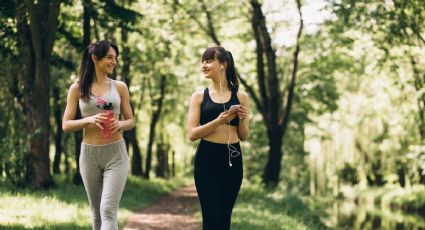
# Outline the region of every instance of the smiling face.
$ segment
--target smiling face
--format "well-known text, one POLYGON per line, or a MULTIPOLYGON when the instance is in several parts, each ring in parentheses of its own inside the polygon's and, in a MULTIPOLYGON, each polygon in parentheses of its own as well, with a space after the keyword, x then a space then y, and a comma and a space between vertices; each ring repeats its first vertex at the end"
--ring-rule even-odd
POLYGON ((217 59, 210 59, 208 60, 204 60, 202 63, 202 68, 204 78, 213 79, 217 77, 218 77, 220 69, 222 65, 217 59))
POLYGON ((112 47, 110 47, 106 56, 100 59, 94 58, 94 61, 96 69, 100 71, 108 74, 112 74, 115 67, 116 67, 117 63, 117 57, 116 50, 112 47))

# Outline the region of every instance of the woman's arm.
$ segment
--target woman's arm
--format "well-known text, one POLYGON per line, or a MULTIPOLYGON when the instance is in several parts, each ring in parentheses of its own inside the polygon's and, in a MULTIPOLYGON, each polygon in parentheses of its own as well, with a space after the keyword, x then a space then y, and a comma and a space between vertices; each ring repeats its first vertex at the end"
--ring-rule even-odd
POLYGON ((239 91, 237 95, 241 105, 237 113, 240 120, 240 122, 238 128, 238 135, 240 140, 243 141, 247 139, 249 132, 249 101, 247 93, 240 91, 239 91))
POLYGON ((107 118, 102 114, 98 114, 93 116, 89 116, 78 120, 74 120, 76 114, 78 103, 78 84, 74 83, 69 87, 67 98, 67 102, 62 122, 62 128, 65 133, 72 132, 82 129, 90 125, 95 125, 102 129, 101 123, 107 118))
POLYGON ((134 119, 130 103, 130 98, 129 91, 127 86, 124 82, 120 81, 115 81, 121 100, 121 110, 123 117, 124 120, 119 120, 112 123, 110 127, 111 133, 114 133, 119 130, 126 131, 131 130, 134 126, 134 119))
POLYGON ((190 140, 193 141, 203 138, 209 135, 213 130, 219 126, 227 123, 231 121, 236 115, 236 113, 229 114, 227 111, 223 112, 215 119, 203 125, 199 126, 200 118, 200 109, 203 98, 203 91, 196 91, 192 95, 189 106, 188 121, 188 135, 190 140))

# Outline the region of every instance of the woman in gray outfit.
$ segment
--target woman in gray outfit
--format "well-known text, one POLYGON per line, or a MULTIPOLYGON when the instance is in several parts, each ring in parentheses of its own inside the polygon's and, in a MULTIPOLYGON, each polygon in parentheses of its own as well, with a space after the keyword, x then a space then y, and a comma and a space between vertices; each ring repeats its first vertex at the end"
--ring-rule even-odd
POLYGON ((118 47, 108 41, 104 40, 91 44, 84 50, 79 73, 79 80, 71 85, 68 92, 67 103, 62 124, 64 132, 71 132, 83 129, 83 138, 81 146, 80 165, 80 171, 93 215, 93 230, 118 230, 117 217, 117 212, 128 174, 128 157, 125 143, 123 139, 122 131, 130 130, 134 127, 133 116, 130 104, 129 92, 125 83, 107 78, 112 73, 117 64, 118 47), (76 121, 75 117, 78 105, 83 118, 76 121), (119 119, 121 112, 123 120, 119 119))

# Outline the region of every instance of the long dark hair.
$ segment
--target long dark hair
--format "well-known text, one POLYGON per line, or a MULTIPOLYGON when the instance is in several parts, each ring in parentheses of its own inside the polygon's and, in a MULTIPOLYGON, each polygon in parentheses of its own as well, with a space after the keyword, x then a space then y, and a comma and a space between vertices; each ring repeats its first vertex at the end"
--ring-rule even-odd
POLYGON ((211 47, 205 50, 202 56, 202 62, 208 60, 212 60, 216 59, 221 63, 227 63, 226 73, 226 77, 228 82, 228 88, 233 92, 237 92, 239 87, 238 77, 236 71, 234 63, 233 57, 230 51, 225 50, 223 47, 217 46, 215 47, 211 47))
POLYGON ((92 54, 96 56, 99 60, 105 57, 108 52, 111 46, 116 52, 117 57, 119 53, 118 47, 110 42, 111 41, 103 40, 91 44, 85 48, 80 65, 79 74, 79 90, 80 96, 84 101, 88 101, 90 97, 91 86, 93 82, 95 69, 94 64, 92 58, 91 59, 92 54))

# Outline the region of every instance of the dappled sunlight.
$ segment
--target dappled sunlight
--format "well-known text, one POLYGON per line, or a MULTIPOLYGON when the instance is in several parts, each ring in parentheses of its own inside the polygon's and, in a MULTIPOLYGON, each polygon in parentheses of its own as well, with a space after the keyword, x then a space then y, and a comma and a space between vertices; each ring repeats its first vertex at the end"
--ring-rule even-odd
POLYGON ((88 206, 89 205, 71 204, 59 200, 53 197, 49 197, 37 198, 29 196, 13 196, 8 194, 6 195, 2 195, 0 199, 0 223, 10 225, 16 225, 14 224, 22 225, 26 227, 38 227, 46 225, 65 224, 75 224, 81 226, 90 226, 91 222, 91 212, 88 206))
POLYGON ((241 191, 234 208, 232 219, 232 229, 244 230, 267 229, 302 230, 300 229, 326 229, 318 220, 316 212, 309 209, 307 205, 302 202, 297 196, 292 196, 279 189, 272 191, 266 191, 263 187, 253 184, 248 183, 242 186, 241 191))
MULTIPOLYGON (((0 44, 0 206, 0 229, 10 228, 18 230, 35 229, 85 230, 90 228, 92 219, 87 196, 79 171, 93 155, 81 155, 81 144, 110 143, 110 139, 101 139, 96 134, 105 122, 101 113, 80 117, 84 104, 81 95, 117 96, 117 122, 113 122, 114 140, 124 139, 128 162, 121 155, 119 161, 128 164, 128 176, 119 206, 118 216, 120 228, 130 221, 136 223, 148 222, 152 227, 173 228, 173 224, 161 220, 192 223, 202 220, 200 209, 184 216, 171 210, 149 209, 156 200, 165 208, 162 198, 176 190, 194 183, 194 164, 200 139, 223 144, 240 141, 243 163, 243 180, 232 215, 232 230, 286 229, 290 230, 331 228, 360 230, 391 229, 415 230, 425 228, 425 44, 425 0, 392 0, 370 1, 336 0, 255 0, 233 1, 184 0, 164 1, 141 0, 123 1, 83 1, 37 0, 35 5, 28 1, 4 1, 0 8, 0 33, 3 40, 0 44), (222 112, 228 108, 221 101, 228 94, 232 95, 229 103, 245 105, 238 111, 239 125, 224 127, 230 117, 222 112), (221 46, 218 52, 203 60, 205 49, 221 46), (202 122, 210 105, 217 107, 207 123, 202 122), (116 54, 100 55, 106 48, 116 54), (211 95, 202 94, 207 87, 211 95)), ((222 152, 228 155, 213 170, 227 170, 232 159, 230 146, 222 152)), ((178 207, 188 200, 197 201, 195 191, 181 193, 178 207)), ((122 171, 121 180, 115 180, 123 183, 126 171, 122 171)))
MULTIPOLYGON (((42 191, 32 192, 27 190, 18 191, 14 193, 2 190, 0 194, 0 228, 3 226, 22 226, 22 228, 40 228, 67 229, 71 230, 80 229, 88 229, 91 225, 91 213, 86 195, 82 186, 77 186, 59 177, 57 179, 59 184, 57 188, 46 191, 42 191)), ((129 176, 118 213, 119 225, 123 226, 136 209, 145 207, 157 199, 161 196, 174 189, 190 182, 189 179, 182 178, 171 181, 164 180, 159 178, 148 181, 139 177, 129 176)), ((2 186, 7 186, 4 182, 2 186)))
POLYGON ((198 202, 196 190, 194 185, 191 185, 172 192, 166 196, 161 198, 148 207, 137 211, 129 217, 124 228, 125 230, 138 229, 172 229, 179 230, 194 229, 199 227, 199 222, 196 218, 192 216, 195 211, 198 207, 198 202))

